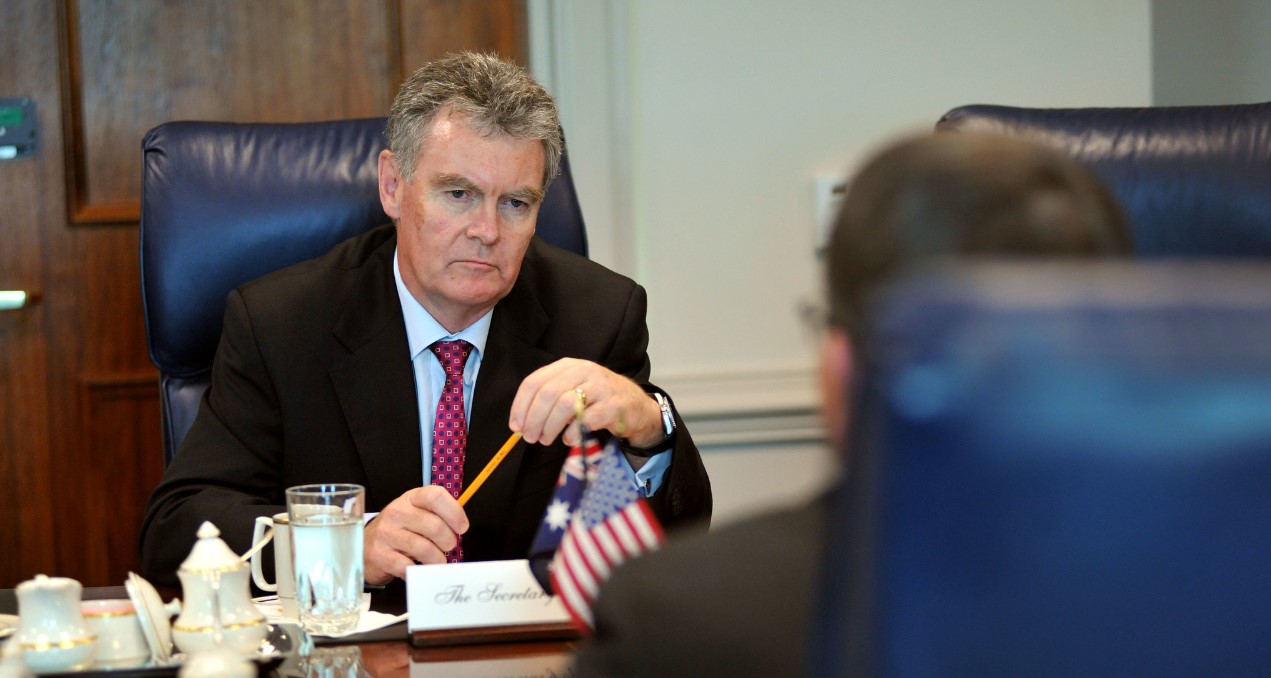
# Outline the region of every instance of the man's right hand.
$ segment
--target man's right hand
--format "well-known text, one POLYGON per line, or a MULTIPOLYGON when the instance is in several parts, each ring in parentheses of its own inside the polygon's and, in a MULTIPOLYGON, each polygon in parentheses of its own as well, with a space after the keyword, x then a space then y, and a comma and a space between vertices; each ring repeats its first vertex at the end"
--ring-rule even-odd
POLYGON ((364 559, 365 581, 373 585, 387 584, 394 578, 404 578, 407 567, 419 563, 437 564, 446 562, 445 553, 458 545, 458 536, 468 531, 469 522, 464 510, 445 488, 434 484, 410 490, 393 501, 366 525, 364 535, 364 559))

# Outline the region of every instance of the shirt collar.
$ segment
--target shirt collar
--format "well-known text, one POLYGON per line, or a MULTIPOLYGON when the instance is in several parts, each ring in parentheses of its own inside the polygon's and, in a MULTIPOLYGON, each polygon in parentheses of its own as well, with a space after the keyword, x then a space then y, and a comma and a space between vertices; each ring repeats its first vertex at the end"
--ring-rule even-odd
POLYGON ((397 253, 395 249, 393 261, 393 273, 405 323, 411 359, 413 360, 421 353, 438 340, 463 340, 473 345, 474 351, 478 356, 483 355, 487 340, 493 313, 493 308, 465 329, 452 334, 437 322, 431 315, 413 296, 405 285, 401 276, 397 253))

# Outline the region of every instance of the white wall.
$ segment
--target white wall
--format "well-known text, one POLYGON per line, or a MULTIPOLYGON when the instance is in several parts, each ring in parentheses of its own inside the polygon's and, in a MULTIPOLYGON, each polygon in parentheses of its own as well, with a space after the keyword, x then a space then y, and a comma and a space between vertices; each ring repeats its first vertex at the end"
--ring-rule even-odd
POLYGON ((593 258, 639 280, 649 291, 654 380, 668 389, 702 440, 718 498, 717 516, 725 521, 755 506, 800 497, 833 475, 815 413, 815 342, 797 320, 798 305, 819 298, 820 267, 814 252, 813 180, 820 176, 842 177, 878 145, 904 131, 927 130, 944 111, 964 103, 1052 106, 1149 105, 1152 97, 1150 0, 1075 0, 1059 3, 1030 0, 895 0, 889 3, 795 0, 538 0, 531 5, 535 71, 558 98, 592 244, 593 258))
POLYGON ((1266 39, 1271 30, 1271 4, 1264 0, 1154 0, 1152 4, 1154 103, 1158 105, 1206 105, 1252 103, 1271 101, 1271 40, 1266 39))

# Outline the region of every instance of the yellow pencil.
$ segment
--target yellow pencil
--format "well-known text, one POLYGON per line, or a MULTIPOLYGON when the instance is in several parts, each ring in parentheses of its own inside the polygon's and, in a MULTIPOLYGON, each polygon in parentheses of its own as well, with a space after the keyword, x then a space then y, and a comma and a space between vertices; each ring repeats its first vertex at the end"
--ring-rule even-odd
POLYGON ((458 500, 459 506, 464 506, 471 497, 497 467, 521 438, 521 433, 513 433, 472 482, 465 489, 458 500))

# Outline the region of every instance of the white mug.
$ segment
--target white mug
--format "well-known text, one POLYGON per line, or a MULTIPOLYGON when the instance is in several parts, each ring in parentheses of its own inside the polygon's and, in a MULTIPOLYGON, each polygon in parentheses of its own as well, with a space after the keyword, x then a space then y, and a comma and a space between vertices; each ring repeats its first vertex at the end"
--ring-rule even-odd
POLYGON ((268 538, 266 531, 271 530, 274 548, 274 560, 275 580, 272 584, 265 579, 261 551, 254 553, 251 558, 252 568, 252 577, 257 587, 267 592, 276 592, 281 607, 285 616, 296 618, 297 612, 295 597, 295 580, 291 550, 290 526, 288 513, 283 512, 268 516, 260 516, 256 519, 252 542, 256 544, 268 538))
POLYGON ((98 635, 95 666, 115 668, 136 667, 149 660, 151 652, 132 602, 128 599, 84 600, 81 604, 82 614, 87 624, 98 635))

